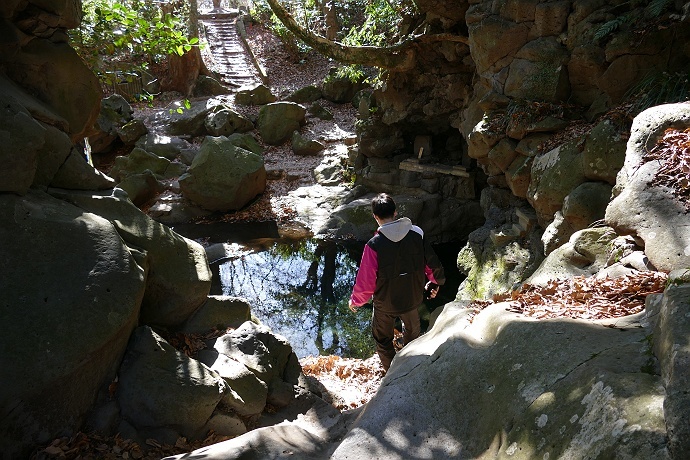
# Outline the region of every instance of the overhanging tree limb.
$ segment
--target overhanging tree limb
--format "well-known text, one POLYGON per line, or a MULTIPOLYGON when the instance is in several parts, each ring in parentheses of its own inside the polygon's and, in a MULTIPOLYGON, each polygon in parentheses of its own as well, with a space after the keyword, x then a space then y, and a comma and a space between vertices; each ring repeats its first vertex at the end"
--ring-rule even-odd
POLYGON ((340 62, 350 64, 358 64, 400 71, 408 70, 414 68, 416 48, 416 40, 410 39, 399 44, 387 47, 363 46, 350 46, 337 42, 328 40, 301 27, 278 0, 266 0, 273 12, 285 26, 289 30, 298 38, 317 51, 340 62))

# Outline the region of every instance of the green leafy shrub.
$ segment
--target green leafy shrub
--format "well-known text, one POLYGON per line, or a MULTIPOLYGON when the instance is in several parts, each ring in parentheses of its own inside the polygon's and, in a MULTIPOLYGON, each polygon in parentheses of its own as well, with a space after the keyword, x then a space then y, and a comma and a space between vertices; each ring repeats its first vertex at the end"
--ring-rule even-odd
POLYGON ((80 28, 70 32, 71 44, 79 54, 105 84, 113 84, 113 78, 128 74, 136 74, 172 54, 182 55, 198 45, 198 38, 191 38, 186 28, 185 11, 181 10, 173 13, 164 13, 160 8, 158 3, 139 0, 82 0, 83 15, 80 28))

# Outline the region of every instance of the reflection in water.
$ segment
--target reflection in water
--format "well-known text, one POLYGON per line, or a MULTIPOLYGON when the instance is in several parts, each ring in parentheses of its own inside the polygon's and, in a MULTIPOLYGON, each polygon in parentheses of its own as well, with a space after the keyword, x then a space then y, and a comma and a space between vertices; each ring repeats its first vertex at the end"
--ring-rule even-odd
POLYGON ((351 313, 347 306, 363 245, 350 246, 314 240, 287 243, 275 242, 266 250, 250 254, 224 262, 218 267, 222 294, 246 298, 252 306, 252 313, 263 323, 288 340, 299 358, 311 355, 335 355, 362 358, 369 358, 374 353, 374 345, 370 335, 370 315, 365 312, 356 315, 351 313))

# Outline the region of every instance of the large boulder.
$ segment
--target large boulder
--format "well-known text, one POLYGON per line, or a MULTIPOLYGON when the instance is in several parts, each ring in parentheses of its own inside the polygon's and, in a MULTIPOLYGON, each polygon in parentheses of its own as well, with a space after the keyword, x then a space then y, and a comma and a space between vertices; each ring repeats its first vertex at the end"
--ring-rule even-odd
POLYGON ((267 144, 274 145, 278 145, 289 139, 294 131, 299 129, 305 122, 306 111, 304 107, 298 104, 290 102, 277 102, 263 106, 260 110, 257 122, 257 127, 263 139, 267 144))
POLYGON ((266 407, 268 392, 268 385, 243 363, 230 358, 225 355, 214 350, 202 350, 199 354, 199 360, 207 365, 225 380, 228 388, 222 399, 222 404, 241 416, 254 418, 262 413, 266 407))
POLYGON ((527 279, 528 283, 540 285, 556 278, 569 278, 577 276, 590 276, 595 274, 606 266, 609 255, 608 251, 617 234, 609 227, 597 227, 577 231, 570 237, 569 241, 551 252, 535 272, 527 279))
POLYGON ((236 146, 225 137, 220 137, 206 137, 198 154, 194 159, 188 173, 180 177, 179 182, 183 195, 203 208, 214 211, 227 211, 240 209, 265 190, 266 184, 266 173, 263 157, 236 146))
POLYGON ((132 150, 127 156, 119 156, 115 158, 110 174, 115 180, 120 181, 133 174, 140 174, 147 170, 157 175, 162 176, 170 164, 169 160, 149 152, 137 147, 132 150))
POLYGON ((575 188, 564 200, 562 210, 556 212, 553 220, 546 229, 542 238, 545 253, 549 254, 554 249, 567 241, 576 231, 584 229, 598 221, 603 220, 606 208, 609 202, 612 188, 609 184, 602 182, 584 182, 575 188))
POLYGON ((241 148, 249 151, 258 155, 263 155, 264 149, 259 143, 253 135, 248 133, 244 134, 236 133, 227 136, 229 142, 234 145, 241 148))
POLYGON ((257 84, 240 88, 235 95, 235 102, 240 105, 263 105, 275 102, 277 99, 275 95, 273 95, 269 88, 262 84, 257 84))
POLYGON ((291 144, 293 152, 297 155, 304 156, 311 156, 316 155, 325 149, 325 145, 318 141, 313 139, 309 139, 302 135, 297 131, 295 131, 292 136, 291 140, 291 144))
POLYGON ((144 172, 130 175, 121 181, 117 186, 126 192, 130 200, 138 207, 153 199, 156 195, 164 189, 163 185, 150 170, 145 170, 144 172))
POLYGON ((653 264, 660 270, 667 271, 690 266, 690 223, 688 218, 687 203, 682 203, 667 186, 652 185, 652 180, 658 176, 662 163, 658 161, 644 162, 643 158, 646 152, 652 149, 667 128, 686 129, 690 124, 690 104, 682 103, 653 107, 643 112, 634 119, 630 138, 628 142, 624 167, 618 175, 613 199, 607 208, 605 221, 620 234, 632 234, 642 239, 645 244, 645 252, 653 264))
POLYGON ((191 144, 185 140, 178 137, 173 137, 154 133, 150 133, 145 136, 142 136, 136 143, 136 147, 140 148, 146 151, 169 160, 173 160, 183 151, 190 148, 191 144))
POLYGON ((337 76, 332 72, 323 82, 322 87, 322 97, 327 100, 337 103, 344 103, 351 102, 358 91, 362 90, 367 85, 358 80, 354 81, 348 76, 337 76))
POLYGON ((143 121, 139 119, 134 119, 119 127, 116 131, 120 140, 126 145, 132 145, 142 137, 148 133, 148 129, 145 125, 143 121))
POLYGON ((0 191, 25 194, 34 181, 39 159, 39 152, 45 143, 46 128, 36 121, 24 107, 16 102, 16 99, 9 94, 0 94, 0 101, 3 105, 0 109, 0 139, 4 148, 0 152, 0 160, 4 166, 0 170, 0 191))
POLYGON ((321 89, 318 87, 313 85, 309 85, 298 89, 293 92, 285 98, 287 101, 299 103, 309 103, 314 102, 321 98, 323 94, 321 89))
POLYGON ((215 78, 204 75, 199 75, 193 89, 193 96, 197 97, 210 96, 215 96, 229 94, 232 92, 215 78))
POLYGON ((192 136, 197 136, 206 134, 205 124, 205 120, 212 107, 210 107, 206 100, 197 100, 190 103, 188 107, 181 104, 178 110, 173 111, 169 116, 169 119, 166 125, 167 134, 174 136, 179 136, 183 135, 192 136))
POLYGON ((69 430, 78 430, 95 401, 97 392, 111 381, 123 355, 129 336, 137 323, 145 287, 146 269, 137 263, 112 223, 103 218, 41 192, 31 191, 23 197, 12 194, 0 194, 0 240, 9 244, 0 244, 0 293, 0 342, 4 352, 0 361, 3 370, 3 383, 0 387, 0 405, 5 411, 0 422, 0 449, 7 458, 28 458, 27 449, 49 441, 69 430))
POLYGON ((96 132, 88 137, 88 139, 93 153, 99 153, 107 150, 118 137, 118 130, 125 125, 133 120, 133 110, 130 104, 119 94, 114 94, 105 98, 101 101, 99 114, 94 127, 96 132))
POLYGON ((254 129, 254 125, 251 120, 236 112, 226 108, 208 114, 205 122, 205 126, 208 133, 213 136, 227 136, 234 133, 244 133, 254 129))
POLYGON ((115 189, 112 195, 61 191, 56 189, 50 189, 52 194, 68 201, 88 212, 93 212, 111 221, 126 244, 139 251, 142 257, 142 263, 149 267, 141 313, 141 322, 148 325, 173 328, 181 325, 205 302, 211 288, 211 273, 204 249, 200 244, 179 235, 166 226, 155 221, 140 211, 121 190, 115 189))
POLYGON ((184 325, 182 331, 186 333, 194 333, 201 334, 206 333, 214 329, 221 330, 221 331, 230 327, 236 328, 242 325, 246 321, 251 320, 251 308, 248 302, 244 299, 236 297, 222 296, 209 296, 207 300, 184 325))
POLYGON ((55 174, 50 183, 51 187, 57 187, 72 190, 104 190, 112 188, 115 184, 113 179, 96 169, 86 161, 85 156, 74 147, 68 156, 55 174))
POLYGON ((118 374, 117 398, 122 417, 139 431, 153 430, 163 427, 174 430, 187 438, 198 438, 207 434, 200 432, 210 418, 227 389, 225 382, 219 375, 200 362, 194 360, 177 350, 149 327, 141 326, 134 331, 118 374))
POLYGON ((242 364, 268 387, 267 401, 277 407, 287 406, 294 396, 293 387, 296 383, 301 370, 298 360, 290 345, 283 337, 276 335, 267 327, 248 321, 237 329, 217 339, 213 346, 220 358, 221 356, 242 364))
MULTIPOLYGON (((52 111, 66 121, 67 133, 74 142, 81 140, 90 129, 98 116, 101 97, 100 83, 95 75, 84 63, 81 57, 67 44, 34 37, 23 41, 19 50, 3 63, 7 76, 14 81, 21 82, 21 86, 29 93, 42 102, 52 111)), ((0 53, 0 59, 5 57, 0 53)))
POLYGON ((552 221, 554 213, 562 208, 564 198, 579 185, 585 181, 581 153, 578 148, 576 140, 568 142, 534 159, 531 169, 531 179, 527 193, 527 199, 536 211, 540 224, 544 225, 552 221))

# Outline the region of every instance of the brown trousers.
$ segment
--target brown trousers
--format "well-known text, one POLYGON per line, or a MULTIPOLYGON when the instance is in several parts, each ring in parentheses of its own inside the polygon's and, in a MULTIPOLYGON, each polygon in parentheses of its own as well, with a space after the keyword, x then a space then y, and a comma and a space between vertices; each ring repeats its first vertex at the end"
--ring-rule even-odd
POLYGON ((395 350, 393 342, 394 338, 395 319, 399 317, 404 326, 403 337, 403 344, 405 345, 419 336, 421 331, 419 314, 417 308, 414 309, 409 312, 400 314, 393 314, 383 313, 374 308, 372 320, 372 332, 376 345, 376 350, 378 355, 385 370, 388 370, 395 355, 395 350))

